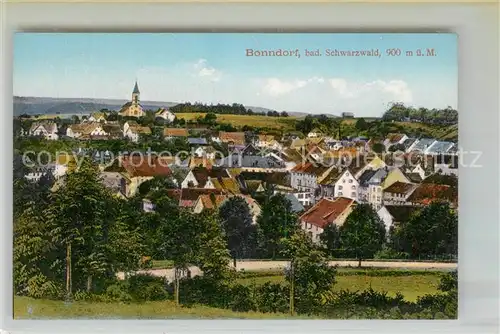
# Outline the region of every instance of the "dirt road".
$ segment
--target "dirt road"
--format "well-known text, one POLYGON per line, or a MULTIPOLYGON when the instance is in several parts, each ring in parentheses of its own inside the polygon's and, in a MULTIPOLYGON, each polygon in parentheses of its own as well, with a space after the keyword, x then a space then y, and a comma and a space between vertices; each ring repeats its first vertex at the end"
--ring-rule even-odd
MULTIPOLYGON (((448 271, 457 269, 457 263, 421 262, 400 262, 370 261, 361 262, 363 267, 388 268, 414 270, 433 270, 448 271)), ((285 268, 289 262, 285 261, 238 261, 236 266, 237 270, 254 271, 273 270, 277 270, 285 268)), ((140 273, 149 273, 155 276, 165 277, 171 282, 174 278, 174 269, 151 269, 137 272, 140 273)), ((358 261, 330 261, 330 265, 341 267, 358 267, 358 261)), ((201 274, 200 268, 194 267, 190 267, 191 275, 193 277, 201 274)), ((124 273, 118 273, 118 279, 124 279, 124 273)))

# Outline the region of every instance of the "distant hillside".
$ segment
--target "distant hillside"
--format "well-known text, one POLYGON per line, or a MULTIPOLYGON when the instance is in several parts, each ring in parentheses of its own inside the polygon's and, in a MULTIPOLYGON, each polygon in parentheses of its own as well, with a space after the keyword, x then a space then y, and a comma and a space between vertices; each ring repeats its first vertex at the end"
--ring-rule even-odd
MULTIPOLYGON (((52 115, 60 114, 62 115, 87 114, 104 109, 114 110, 118 111, 128 100, 110 99, 73 98, 60 98, 38 97, 24 97, 14 96, 14 116, 18 116, 22 114, 32 115, 36 114, 45 115, 43 114, 52 115)), ((155 110, 161 107, 169 107, 179 104, 176 102, 149 101, 142 101, 141 103, 144 109, 149 110, 155 110)), ((251 106, 244 106, 248 109, 251 109, 255 112, 267 112, 273 110, 268 108, 251 106)), ((305 112, 295 112, 287 111, 290 116, 302 117, 309 114, 305 112)))

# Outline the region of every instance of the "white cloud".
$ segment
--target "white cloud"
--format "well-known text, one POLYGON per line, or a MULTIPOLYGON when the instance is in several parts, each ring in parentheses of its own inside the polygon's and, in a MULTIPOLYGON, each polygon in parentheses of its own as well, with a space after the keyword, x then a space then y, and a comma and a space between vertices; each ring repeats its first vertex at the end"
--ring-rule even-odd
POLYGON ((214 67, 209 66, 206 59, 200 59, 193 65, 196 75, 200 77, 204 77, 208 78, 212 81, 219 81, 221 78, 222 73, 214 68, 214 67))
POLYGON ((278 96, 287 94, 292 92, 298 89, 303 88, 312 83, 324 83, 324 78, 313 77, 308 79, 302 80, 298 79, 294 80, 281 80, 277 78, 269 78, 265 80, 265 84, 263 88, 263 93, 272 96, 278 96))

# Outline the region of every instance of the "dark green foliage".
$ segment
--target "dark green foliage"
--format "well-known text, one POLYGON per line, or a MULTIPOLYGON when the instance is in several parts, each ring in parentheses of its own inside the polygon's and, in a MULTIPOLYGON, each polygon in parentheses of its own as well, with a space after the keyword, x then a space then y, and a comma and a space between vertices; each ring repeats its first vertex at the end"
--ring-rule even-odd
POLYGON ((376 252, 381 250, 386 238, 386 232, 384 223, 380 219, 377 214, 369 204, 358 204, 347 218, 345 222, 340 229, 342 246, 347 253, 358 259, 361 264, 361 259, 373 258, 376 252))
POLYGON ((320 239, 321 243, 324 248, 327 255, 330 256, 335 257, 339 255, 341 247, 341 238, 339 229, 337 224, 329 224, 324 230, 322 234, 320 234, 320 239))
POLYGON ((299 229, 298 220, 297 215, 292 211, 290 201, 282 194, 277 194, 271 197, 261 206, 262 210, 257 222, 263 242, 267 251, 266 253, 273 258, 275 258, 279 251, 280 242, 281 238, 289 236, 299 229))
POLYGON ((450 206, 447 202, 434 202, 426 207, 395 231, 396 246, 401 250, 410 254, 412 258, 446 255, 456 255, 458 252, 458 220, 457 213, 450 206))
POLYGON ((230 251, 231 255, 234 260, 248 256, 245 251, 250 248, 249 242, 249 234, 251 233, 252 217, 249 206, 244 198, 240 197, 233 197, 223 203, 223 204, 219 209, 219 215, 227 243, 227 247, 230 251))

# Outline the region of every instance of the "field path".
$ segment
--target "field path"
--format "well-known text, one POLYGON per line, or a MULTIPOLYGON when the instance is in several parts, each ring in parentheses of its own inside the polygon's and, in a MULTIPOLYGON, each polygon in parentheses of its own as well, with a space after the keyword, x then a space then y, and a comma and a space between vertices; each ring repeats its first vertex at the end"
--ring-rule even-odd
MULTIPOLYGON (((431 262, 413 262, 387 261, 366 261, 362 263, 362 267, 383 268, 414 270, 430 270, 449 271, 457 269, 457 263, 431 262)), ((283 269, 288 265, 289 261, 238 261, 236 267, 238 270, 253 271, 276 270, 283 269)), ((162 277, 166 277, 168 281, 173 281, 174 277, 174 269, 151 269, 138 271, 137 273, 149 273, 155 276, 162 277)), ((357 267, 358 263, 357 261, 330 261, 330 265, 341 267, 357 267)), ((201 270, 194 266, 189 268, 193 277, 201 274, 201 270)), ((123 279, 125 273, 121 272, 117 274, 119 279, 123 279)))

